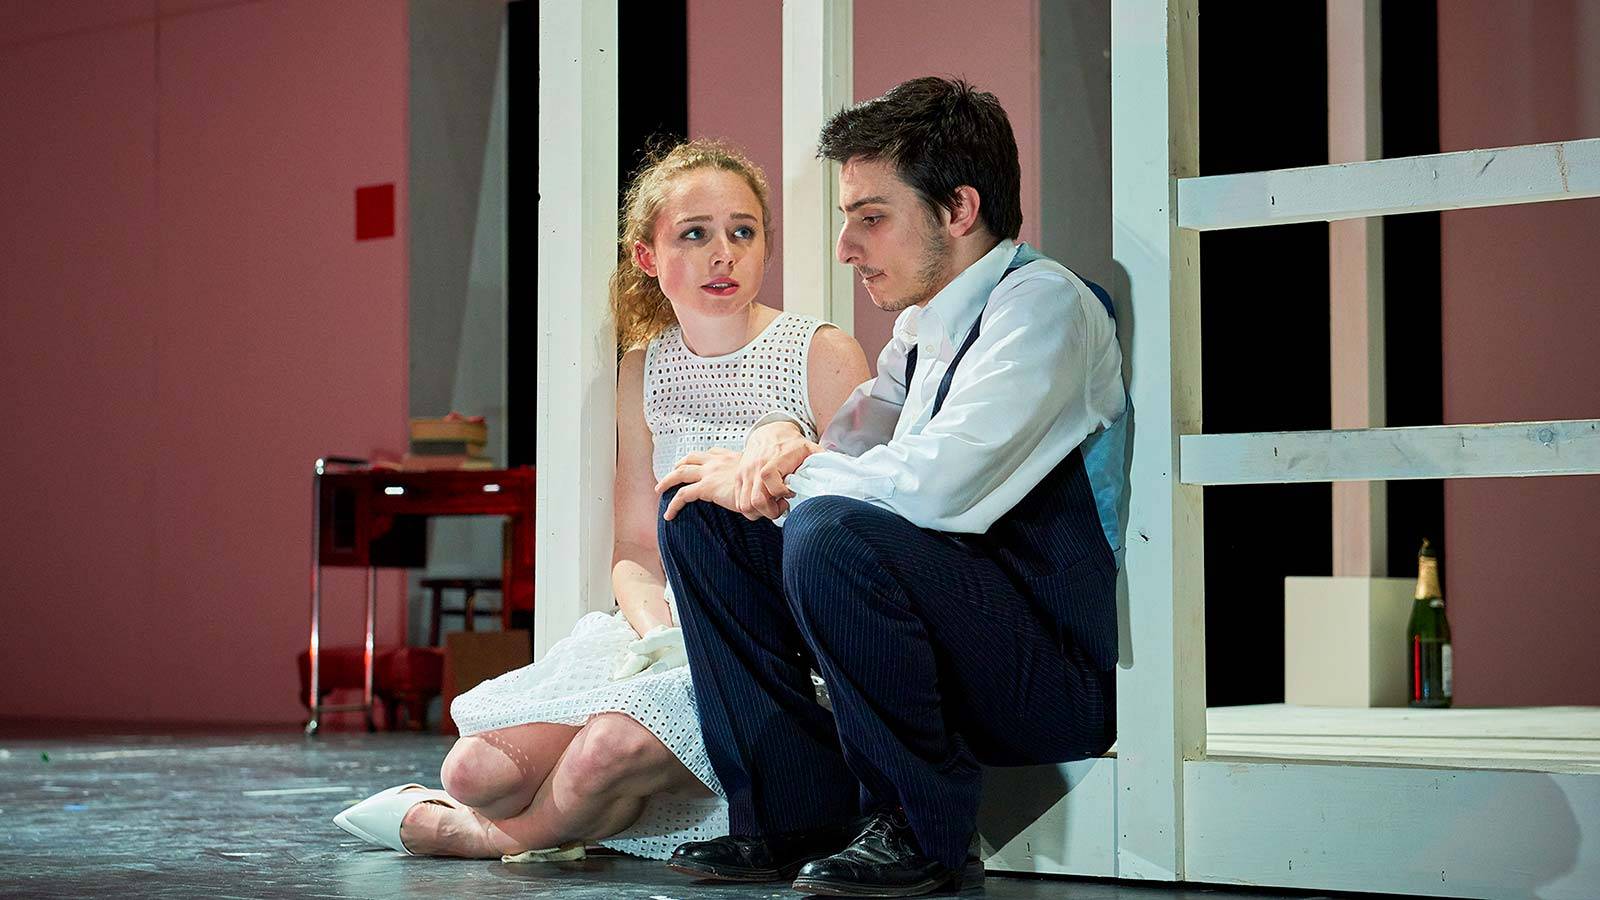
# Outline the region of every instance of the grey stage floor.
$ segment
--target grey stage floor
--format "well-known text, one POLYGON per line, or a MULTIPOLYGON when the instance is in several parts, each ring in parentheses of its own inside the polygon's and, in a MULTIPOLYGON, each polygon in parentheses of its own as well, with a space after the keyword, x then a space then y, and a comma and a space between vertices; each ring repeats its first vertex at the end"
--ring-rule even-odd
MULTIPOLYGON (((375 790, 411 780, 433 785, 449 739, 415 735, 327 733, 312 741, 295 734, 86 736, 39 739, 13 726, 0 737, 0 897, 232 898, 323 897, 354 898, 467 897, 649 898, 667 900, 800 897, 784 885, 752 887, 698 884, 664 869, 656 862, 608 855, 574 863, 537 866, 408 857, 364 845, 333 826, 332 815, 375 790)), ((1257 898, 1281 895, 1084 880, 1015 878, 990 875, 980 895, 992 898, 1083 898, 1087 900, 1175 900, 1179 898, 1257 898)))

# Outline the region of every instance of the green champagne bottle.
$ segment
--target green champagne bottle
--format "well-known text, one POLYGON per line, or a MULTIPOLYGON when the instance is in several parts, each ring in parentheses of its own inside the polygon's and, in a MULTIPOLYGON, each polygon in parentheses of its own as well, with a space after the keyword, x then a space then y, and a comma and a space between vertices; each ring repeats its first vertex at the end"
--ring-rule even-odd
POLYGON ((1438 569, 1438 555, 1428 540, 1424 539, 1418 558, 1418 574, 1413 607, 1408 627, 1410 687, 1409 706, 1414 707, 1437 708, 1449 707, 1452 702, 1453 665, 1450 630, 1444 607, 1438 569))

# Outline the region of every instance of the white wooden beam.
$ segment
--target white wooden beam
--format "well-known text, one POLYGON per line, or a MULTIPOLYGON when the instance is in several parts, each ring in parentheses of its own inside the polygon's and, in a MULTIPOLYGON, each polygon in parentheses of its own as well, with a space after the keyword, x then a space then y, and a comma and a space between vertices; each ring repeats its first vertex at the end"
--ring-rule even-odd
POLYGON ((1600 776, 1600 707, 1548 707, 1415 709, 1403 707, 1347 708, 1265 704, 1214 708, 1208 710, 1208 761, 1228 757, 1282 761, 1316 759, 1353 763, 1462 768, 1507 769, 1600 776))
POLYGON ((1204 231, 1456 209, 1600 197, 1600 138, 1578 140, 1259 172, 1182 179, 1178 185, 1179 223, 1184 228, 1204 231))
POLYGON ((1179 229, 1176 219, 1176 180, 1197 173, 1197 0, 1111 0, 1113 258, 1127 272, 1132 312, 1131 391, 1135 419, 1125 573, 1128 603, 1118 681, 1118 877, 1176 881, 1184 878, 1182 763, 1204 754, 1205 704, 1202 492, 1177 482, 1178 435, 1201 430, 1199 235, 1179 229))
POLYGON ((821 128, 827 119, 853 101, 853 0, 783 0, 782 140, 783 144, 783 288, 785 309, 827 319, 847 332, 853 332, 854 286, 851 270, 835 262, 834 246, 844 219, 838 208, 838 164, 815 157, 821 128))
POLYGON ((1184 484, 1203 485, 1450 478, 1509 477, 1600 474, 1600 420, 1555 421, 1300 432, 1183 435, 1181 477, 1184 484))
POLYGON ((539 657, 587 611, 611 608, 612 490, 615 460, 615 402, 616 346, 607 308, 607 281, 616 261, 618 164, 617 0, 539 0, 539 192, 536 465, 540 475, 536 499, 535 652, 539 657))
POLYGON ((1186 838, 1189 880, 1255 886, 1457 897, 1593 900, 1600 876, 1600 777, 1539 772, 1390 767, 1369 764, 1281 763, 1211 760, 1186 765, 1186 838))
MULTIPOLYGON (((1342 429, 1386 426, 1386 373, 1385 366, 1383 218, 1371 217, 1329 223, 1330 366, 1332 427, 1342 429)), ((1381 158, 1381 13, 1379 0, 1333 0, 1327 4, 1328 141, 1329 163, 1359 162, 1381 158)), ((1339 482, 1332 486, 1332 572, 1334 576, 1380 577, 1387 574, 1387 486, 1386 482, 1339 482)))

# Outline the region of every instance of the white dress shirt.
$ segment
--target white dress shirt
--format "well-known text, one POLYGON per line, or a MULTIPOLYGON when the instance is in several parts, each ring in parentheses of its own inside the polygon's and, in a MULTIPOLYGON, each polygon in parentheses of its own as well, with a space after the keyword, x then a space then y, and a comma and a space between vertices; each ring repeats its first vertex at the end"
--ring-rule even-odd
POLYGON ((826 451, 812 455, 788 478, 792 509, 812 497, 826 495, 854 497, 899 514, 918 527, 948 532, 981 533, 1029 493, 1076 445, 1123 414, 1125 396, 1115 324, 1085 284, 1069 270, 1047 259, 1029 263, 998 284, 1017 249, 1013 241, 1003 240, 921 307, 906 308, 896 321, 892 338, 880 354, 877 377, 859 386, 841 406, 820 441, 826 451), (931 413, 940 382, 981 310, 980 335, 959 364, 937 419, 931 413), (904 382, 906 357, 914 345, 919 359, 909 388, 904 382))

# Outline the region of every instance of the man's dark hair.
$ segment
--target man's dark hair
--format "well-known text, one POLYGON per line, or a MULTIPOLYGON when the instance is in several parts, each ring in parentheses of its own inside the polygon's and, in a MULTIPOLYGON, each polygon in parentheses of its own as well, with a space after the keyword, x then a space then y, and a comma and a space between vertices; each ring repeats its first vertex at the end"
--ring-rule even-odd
POLYGON ((823 126, 817 156, 842 163, 854 158, 887 161, 933 210, 940 206, 954 210, 957 187, 967 185, 975 188, 980 197, 979 213, 985 227, 995 238, 1017 238, 1021 228, 1020 167, 1015 139, 1006 113, 993 94, 977 90, 964 80, 926 76, 905 81, 879 97, 839 111, 823 126))

